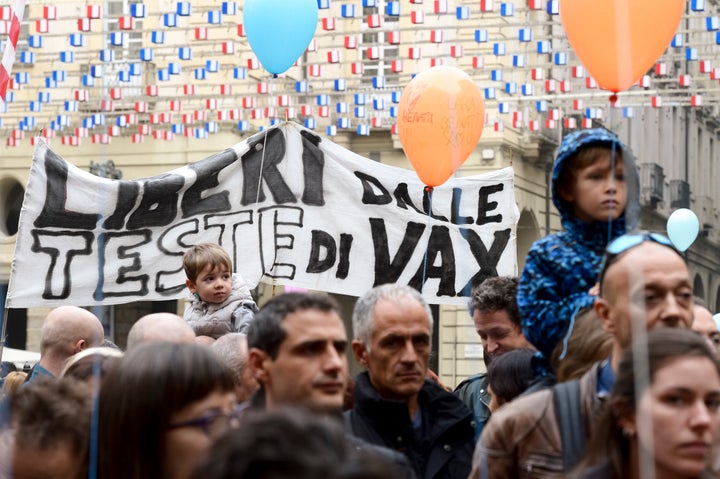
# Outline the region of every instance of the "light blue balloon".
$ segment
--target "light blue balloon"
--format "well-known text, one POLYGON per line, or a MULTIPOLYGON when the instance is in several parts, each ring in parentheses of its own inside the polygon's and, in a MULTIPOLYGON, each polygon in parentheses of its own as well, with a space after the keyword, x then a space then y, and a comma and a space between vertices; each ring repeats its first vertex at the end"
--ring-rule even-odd
POLYGON ((697 238, 699 231, 699 221, 695 213, 690 210, 685 208, 681 208, 673 212, 669 217, 667 223, 667 230, 668 236, 672 242, 679 251, 683 252, 689 248, 697 238))
POLYGON ((246 34, 250 46, 260 62, 267 71, 276 75, 286 71, 303 54, 313 37, 318 23, 318 9, 317 0, 246 0, 244 6, 243 20, 246 34))
POLYGON ((718 330, 720 330, 720 313, 717 313, 713 315, 713 319, 718 330))

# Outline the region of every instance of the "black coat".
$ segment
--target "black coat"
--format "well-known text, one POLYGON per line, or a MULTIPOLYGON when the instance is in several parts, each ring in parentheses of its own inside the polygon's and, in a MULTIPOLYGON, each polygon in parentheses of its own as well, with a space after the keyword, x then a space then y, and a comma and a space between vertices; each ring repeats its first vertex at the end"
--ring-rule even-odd
POLYGON ((422 414, 423 425, 421 438, 416 436, 411 423, 406 402, 402 401, 385 400, 372 388, 367 372, 362 372, 356 379, 353 409, 345 413, 345 424, 349 432, 369 442, 390 448, 404 453, 415 469, 419 479, 466 479, 470 473, 474 448, 474 423, 471 411, 454 395, 446 391, 434 382, 426 380, 418 396, 419 407, 422 414))

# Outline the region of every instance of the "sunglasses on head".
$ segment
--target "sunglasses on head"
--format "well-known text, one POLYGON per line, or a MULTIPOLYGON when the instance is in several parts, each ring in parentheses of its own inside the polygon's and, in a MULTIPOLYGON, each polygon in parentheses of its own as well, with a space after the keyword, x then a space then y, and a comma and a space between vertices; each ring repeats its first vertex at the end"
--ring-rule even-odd
POLYGON ((626 234, 615 239, 607 247, 601 265, 599 278, 599 282, 601 289, 606 271, 617 259, 621 255, 627 251, 645 242, 654 242, 670 248, 682 257, 682 255, 672 243, 670 239, 660 234, 651 232, 643 231, 645 232, 632 233, 626 234))

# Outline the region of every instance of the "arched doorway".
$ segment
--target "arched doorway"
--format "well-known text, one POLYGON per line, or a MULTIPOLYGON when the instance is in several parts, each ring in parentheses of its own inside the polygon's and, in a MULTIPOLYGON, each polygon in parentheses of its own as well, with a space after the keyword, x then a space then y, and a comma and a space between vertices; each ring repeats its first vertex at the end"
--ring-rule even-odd
POLYGON ((540 233, 537 221, 534 214, 531 210, 524 208, 521 212, 517 227, 517 254, 518 270, 520 274, 524 268, 526 257, 529 250, 533 243, 540 237, 540 233))
POLYGON ((693 294, 705 300, 705 296, 704 285, 701 277, 700 274, 696 274, 694 279, 693 286, 693 294))

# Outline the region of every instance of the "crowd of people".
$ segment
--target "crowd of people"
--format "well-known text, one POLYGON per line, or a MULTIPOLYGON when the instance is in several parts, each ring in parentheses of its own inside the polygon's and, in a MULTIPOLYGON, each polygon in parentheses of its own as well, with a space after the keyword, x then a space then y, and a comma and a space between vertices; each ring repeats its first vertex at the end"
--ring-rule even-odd
POLYGON ((472 288, 468 324, 474 324, 482 344, 487 369, 448 389, 430 369, 434 319, 429 305, 417 290, 402 284, 383 284, 363 293, 354 306, 351 335, 346 330, 339 305, 324 293, 287 293, 274 296, 258 308, 226 252, 218 245, 200 244, 187 251, 184 263, 191 303, 184 317, 162 312, 141 317, 130 330, 125 352, 105 339, 101 322, 88 310, 68 305, 51 310, 41 330, 41 358, 29 375, 7 376, 3 388, 0 442, 0 478, 191 479, 392 479, 631 478, 684 479, 720 476, 720 362, 720 332, 704 302, 694 297, 686 258, 661 234, 638 230, 637 177, 631 153, 610 131, 595 129, 574 133, 563 139, 553 171, 553 196, 565 230, 535 242, 520 277, 490 277, 472 288), (364 371, 350 378, 348 356, 352 355, 364 371))

